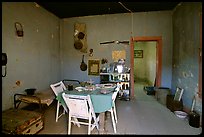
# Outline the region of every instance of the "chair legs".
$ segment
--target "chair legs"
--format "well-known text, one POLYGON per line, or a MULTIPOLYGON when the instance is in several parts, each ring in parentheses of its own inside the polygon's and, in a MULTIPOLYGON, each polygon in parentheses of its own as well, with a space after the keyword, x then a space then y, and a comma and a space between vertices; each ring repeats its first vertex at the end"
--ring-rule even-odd
POLYGON ((71 128, 72 124, 71 126, 72 122, 73 124, 78 126, 79 127, 80 127, 80 123, 86 125, 88 125, 88 135, 90 135, 92 130, 96 127, 98 131, 99 129, 98 121, 99 122, 98 120, 97 122, 97 118, 92 119, 92 117, 91 112, 89 118, 88 123, 81 122, 77 120, 77 118, 71 116, 71 114, 67 114, 69 115, 68 118, 68 123, 67 121, 68 125, 68 135, 72 134, 71 133, 71 128), (93 124, 92 121, 92 120, 94 120, 93 124))
POLYGON ((91 121, 92 117, 91 119, 91 113, 89 113, 89 117, 88 128, 88 135, 90 135, 91 131, 91 121))
POLYGON ((115 104, 114 103, 113 110, 115 118, 115 122, 117 123, 117 116, 115 104))
POLYGON ((69 114, 68 123, 68 135, 70 135, 71 131, 71 116, 69 114))
POLYGON ((59 110, 61 105, 60 104, 58 100, 57 104, 56 117, 56 122, 58 122, 58 120, 64 113, 65 115, 65 109, 63 107, 63 111, 59 116, 59 110))
POLYGON ((110 111, 111 113, 112 123, 113 125, 114 133, 116 133, 116 125, 114 115, 114 113, 112 107, 110 111))

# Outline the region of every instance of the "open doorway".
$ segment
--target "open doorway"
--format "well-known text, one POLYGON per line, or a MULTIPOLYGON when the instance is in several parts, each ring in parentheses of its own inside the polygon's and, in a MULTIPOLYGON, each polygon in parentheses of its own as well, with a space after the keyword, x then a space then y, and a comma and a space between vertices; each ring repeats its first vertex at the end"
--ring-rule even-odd
POLYGON ((140 41, 142 42, 134 42, 134 86, 135 84, 134 89, 134 94, 135 96, 143 98, 145 95, 144 93, 141 93, 143 88, 146 86, 155 86, 156 72, 156 41, 144 41, 146 42, 140 41))
POLYGON ((162 60, 162 39, 159 35, 159 37, 155 36, 156 37, 132 37, 131 40, 130 50, 131 60, 130 71, 131 77, 130 81, 131 85, 131 98, 134 98, 134 64, 135 66, 134 59, 134 43, 137 42, 142 42, 155 41, 156 43, 156 71, 155 86, 161 86, 161 68, 162 64, 161 66, 162 60))
POLYGON ((144 42, 134 42, 134 82, 144 82, 148 84, 150 86, 154 86, 155 82, 156 74, 156 42, 154 41, 146 41, 144 42))

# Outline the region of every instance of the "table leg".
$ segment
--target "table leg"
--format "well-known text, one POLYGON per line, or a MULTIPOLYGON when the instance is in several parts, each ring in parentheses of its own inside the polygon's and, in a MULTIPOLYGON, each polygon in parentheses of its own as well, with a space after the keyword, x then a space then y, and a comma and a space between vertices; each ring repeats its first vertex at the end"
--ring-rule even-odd
POLYGON ((99 114, 99 134, 105 134, 106 133, 105 130, 105 112, 103 112, 99 114))

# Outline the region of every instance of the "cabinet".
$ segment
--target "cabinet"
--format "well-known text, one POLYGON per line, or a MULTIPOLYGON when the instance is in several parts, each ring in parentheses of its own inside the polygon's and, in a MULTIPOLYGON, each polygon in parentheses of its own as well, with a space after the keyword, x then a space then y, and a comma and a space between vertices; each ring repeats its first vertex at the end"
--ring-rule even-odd
POLYGON ((100 73, 100 82, 101 84, 110 83, 116 83, 120 88, 119 95, 118 95, 121 100, 130 100, 130 73, 100 73))

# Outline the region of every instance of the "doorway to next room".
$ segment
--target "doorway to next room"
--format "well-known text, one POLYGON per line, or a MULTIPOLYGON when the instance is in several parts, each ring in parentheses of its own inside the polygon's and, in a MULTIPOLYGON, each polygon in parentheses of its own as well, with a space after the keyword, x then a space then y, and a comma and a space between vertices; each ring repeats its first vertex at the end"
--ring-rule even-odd
POLYGON ((147 96, 143 93, 140 93, 144 91, 143 88, 146 86, 155 86, 156 72, 156 41, 143 41, 141 42, 134 42, 134 94, 137 99, 142 99, 144 95, 145 96, 147 96))
POLYGON ((162 37, 160 36, 153 36, 149 37, 132 37, 131 40, 130 52, 131 56, 130 75, 131 73, 131 98, 138 98, 135 96, 135 92, 137 92, 137 89, 135 89, 135 82, 141 82, 145 85, 157 86, 157 87, 161 86, 161 81, 162 53, 162 37))

